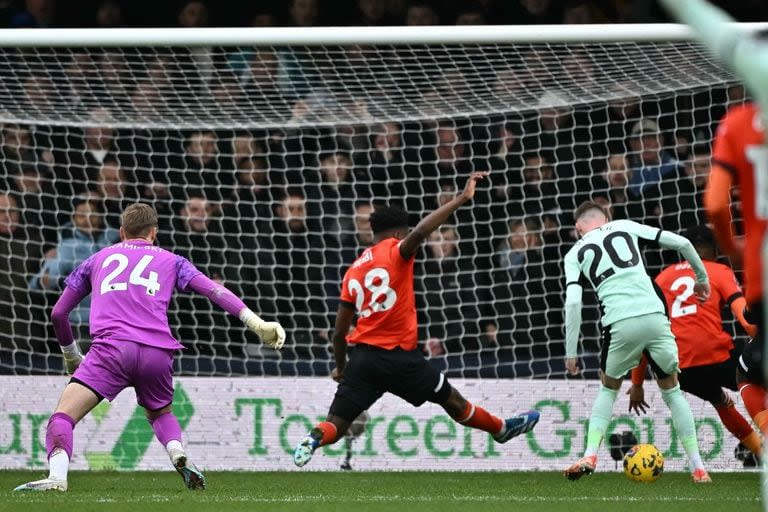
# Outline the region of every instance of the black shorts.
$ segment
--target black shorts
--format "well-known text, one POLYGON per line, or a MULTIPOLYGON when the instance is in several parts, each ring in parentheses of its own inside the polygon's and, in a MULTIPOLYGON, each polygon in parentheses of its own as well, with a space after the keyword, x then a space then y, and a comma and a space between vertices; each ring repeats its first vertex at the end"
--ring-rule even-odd
POLYGON ((764 344, 763 338, 758 335, 747 343, 745 345, 738 361, 738 365, 741 377, 741 380, 764 387, 766 383, 763 370, 764 344))
POLYGON ((725 361, 715 364, 690 367, 682 369, 679 375, 679 380, 681 389, 713 404, 719 403, 723 395, 722 388, 727 388, 733 390, 737 390, 736 379, 736 361, 733 356, 725 361))
POLYGON ((372 405, 387 391, 418 407, 425 402, 444 403, 448 398, 451 388, 443 374, 433 368, 419 351, 406 351, 399 348, 388 350, 365 344, 358 344, 351 351, 348 363, 343 374, 343 381, 339 384, 329 413, 351 422, 372 405))
POLYGON ((765 341, 766 333, 764 329, 764 321, 765 317, 763 309, 763 301, 760 300, 750 305, 749 304, 745 311, 745 319, 750 323, 757 327, 757 332, 754 338, 762 338, 763 344, 765 341))

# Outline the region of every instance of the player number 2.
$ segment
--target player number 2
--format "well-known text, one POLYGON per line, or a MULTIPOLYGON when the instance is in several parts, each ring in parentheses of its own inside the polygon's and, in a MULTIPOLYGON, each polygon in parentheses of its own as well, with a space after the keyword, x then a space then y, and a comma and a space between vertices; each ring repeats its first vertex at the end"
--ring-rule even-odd
POLYGON ((696 303, 683 306, 683 303, 690 298, 694 291, 695 282, 693 278, 689 276, 681 276, 674 281, 670 288, 671 290, 676 296, 671 309, 671 317, 676 318, 697 313, 697 307, 696 303), (682 290, 678 295, 677 291, 682 289, 682 290))
POLYGON ((106 258, 102 264, 102 270, 108 267, 114 262, 118 263, 115 267, 105 278, 102 282, 100 288, 101 295, 114 291, 123 291, 127 290, 128 284, 142 286, 146 289, 146 295, 154 296, 160 289, 157 272, 151 270, 148 274, 148 277, 143 277, 145 270, 154 257, 150 255, 144 255, 134 267, 129 275, 128 282, 122 281, 115 281, 126 269, 129 264, 128 257, 122 254, 116 253, 106 258))
POLYGON ((390 277, 387 271, 382 268, 374 268, 367 273, 364 278, 365 288, 372 293, 367 308, 363 309, 364 303, 364 289, 362 284, 357 279, 351 279, 348 284, 349 293, 355 296, 355 307, 361 317, 367 317, 374 313, 391 309, 397 299, 396 291, 389 287, 390 281, 390 277))

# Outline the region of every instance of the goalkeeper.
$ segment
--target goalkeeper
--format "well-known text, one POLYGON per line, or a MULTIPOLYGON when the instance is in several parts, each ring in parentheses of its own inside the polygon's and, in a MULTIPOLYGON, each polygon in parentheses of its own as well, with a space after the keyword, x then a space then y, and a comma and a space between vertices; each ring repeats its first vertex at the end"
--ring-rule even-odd
POLYGON ((57 338, 61 346, 67 371, 73 375, 47 425, 46 444, 50 472, 48 478, 24 484, 14 489, 22 491, 67 490, 68 467, 72 454, 74 426, 104 398, 112 401, 125 387, 134 387, 138 404, 143 407, 154 432, 189 489, 205 488, 205 477, 188 459, 182 444, 181 427, 172 412, 173 388, 173 357, 176 350, 184 348, 172 337, 167 317, 168 306, 174 290, 199 292, 229 313, 237 316, 266 343, 278 350, 284 344, 284 329, 277 322, 264 322, 230 291, 206 277, 187 259, 155 246, 158 220, 156 210, 145 204, 132 204, 122 214, 120 232, 121 242, 101 250, 84 261, 65 279, 66 287, 53 309, 52 320, 57 338), (94 341, 86 357, 82 356, 74 339, 68 317, 73 308, 90 293, 93 297, 90 312, 90 333, 94 341))

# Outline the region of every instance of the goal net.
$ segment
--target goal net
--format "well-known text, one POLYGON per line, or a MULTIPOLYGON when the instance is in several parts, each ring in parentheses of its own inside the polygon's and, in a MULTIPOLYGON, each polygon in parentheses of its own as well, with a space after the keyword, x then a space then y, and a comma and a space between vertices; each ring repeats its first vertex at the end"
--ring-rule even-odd
MULTIPOLYGON (((185 256, 266 318, 279 320, 289 333, 285 347, 278 353, 265 346, 205 299, 179 293, 168 315, 176 335, 186 348, 176 364, 186 390, 223 387, 184 377, 268 376, 259 382, 283 382, 302 409, 302 379, 272 381, 271 378, 326 377, 333 365, 328 341, 339 297, 340 276, 371 239, 368 216, 376 204, 396 203, 407 209, 412 223, 456 195, 473 169, 491 171, 474 198, 426 242, 415 263, 420 343, 434 365, 458 382, 469 381, 477 399, 494 396, 483 381, 500 387, 500 397, 541 401, 558 413, 546 428, 557 437, 557 423, 587 417, 599 366, 599 313, 595 297, 586 296, 582 349, 586 378, 564 380, 562 257, 575 240, 572 212, 581 201, 591 199, 610 206, 612 214, 676 231, 705 220, 700 202, 710 165, 712 131, 728 106, 744 101, 744 88, 695 43, 669 42, 400 44, 4 48, 0 51, 0 374, 62 375, 61 355, 48 320, 65 276, 91 253, 118 240, 119 213, 127 203, 149 201, 160 212, 160 245, 185 256), (585 390, 567 412, 560 395, 585 390)), ((77 340, 88 347, 88 301, 71 314, 77 340)), ((731 464, 733 447, 722 427, 706 424, 722 444, 717 455, 731 464)), ((677 256, 650 250, 644 254, 651 274, 677 256)), ((332 386, 304 413, 314 421, 332 397, 332 386)), ((616 424, 647 439, 649 420, 616 424)), ((462 436, 441 423, 432 426, 447 435, 462 436)))

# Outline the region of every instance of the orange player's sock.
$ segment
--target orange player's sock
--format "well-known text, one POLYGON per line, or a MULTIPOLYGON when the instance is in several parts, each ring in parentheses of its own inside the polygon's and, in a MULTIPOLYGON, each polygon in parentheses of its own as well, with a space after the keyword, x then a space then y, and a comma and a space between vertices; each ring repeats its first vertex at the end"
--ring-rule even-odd
POLYGON ((467 406, 460 417, 454 418, 457 422, 467 426, 485 431, 492 434, 500 434, 504 426, 503 420, 491 414, 483 408, 467 402, 467 406))
POLYGON ((337 437, 337 427, 333 423, 327 422, 321 422, 313 429, 319 431, 322 435, 319 445, 322 446, 334 443, 337 437))
POLYGON ((760 438, 749 423, 735 407, 733 401, 729 398, 726 403, 716 406, 715 408, 724 426, 752 452, 760 458, 762 449, 760 438))
POLYGON ((762 459, 762 440, 760 436, 753 430, 748 436, 740 440, 742 444, 754 454, 758 458, 762 459))
POLYGON ((745 406, 750 415, 764 436, 768 433, 768 410, 766 410, 766 390, 762 387, 754 384, 744 383, 740 385, 739 390, 745 406))

